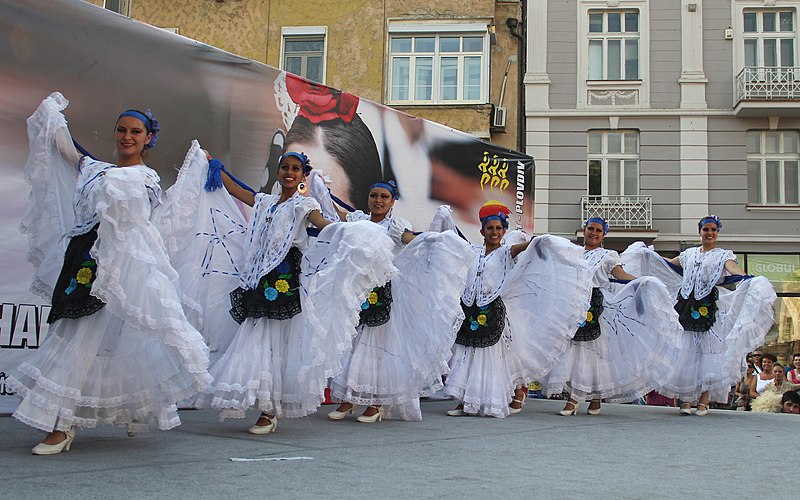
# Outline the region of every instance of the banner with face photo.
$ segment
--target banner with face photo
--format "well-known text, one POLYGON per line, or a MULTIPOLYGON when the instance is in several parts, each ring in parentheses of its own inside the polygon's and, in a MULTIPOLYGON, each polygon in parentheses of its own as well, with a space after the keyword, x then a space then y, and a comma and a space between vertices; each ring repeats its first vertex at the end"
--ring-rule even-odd
POLYGON ((505 203, 512 210, 511 227, 533 231, 533 158, 335 89, 312 83, 274 68, 127 18, 79 0, 0 0, 0 151, 0 174, 5 181, 0 186, 0 269, 0 412, 12 411, 18 400, 5 389, 6 374, 42 343, 47 334, 48 301, 28 291, 34 271, 25 258, 28 241, 18 230, 30 191, 22 170, 29 152, 25 121, 47 95, 58 90, 71 102, 64 112, 73 138, 99 159, 114 162, 114 120, 123 109, 150 109, 161 124, 158 145, 146 160, 159 174, 164 191, 172 184, 193 138, 223 162, 232 173, 258 191, 268 192, 274 183, 278 157, 286 150, 299 150, 308 155, 313 166, 331 179, 330 191, 351 206, 366 211, 369 186, 380 180, 396 180, 401 196, 392 213, 409 219, 417 230, 425 230, 439 204, 452 206, 458 226, 471 241, 480 242, 478 208, 490 198, 505 203))

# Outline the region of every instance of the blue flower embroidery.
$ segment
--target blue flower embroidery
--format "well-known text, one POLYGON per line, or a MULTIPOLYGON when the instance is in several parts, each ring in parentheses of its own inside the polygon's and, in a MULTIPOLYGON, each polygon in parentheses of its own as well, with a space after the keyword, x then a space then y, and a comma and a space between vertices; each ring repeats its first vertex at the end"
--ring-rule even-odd
POLYGON ((365 300, 360 306, 360 307, 362 310, 366 310, 368 309, 370 305, 368 301, 365 300))
POLYGON ((700 314, 699 312, 695 310, 696 311, 692 311, 691 315, 693 319, 697 320, 698 319, 700 318, 700 314))
POLYGON ((470 328, 472 331, 476 331, 478 329, 479 325, 477 321, 473 320, 470 324, 470 328))
POLYGON ((266 299, 270 301, 274 301, 277 297, 278 296, 278 292, 275 288, 271 287, 267 287, 264 291, 264 295, 266 299))
POLYGON ((585 319, 577 326, 582 327, 584 327, 586 325, 587 321, 585 319))
POLYGON ((74 292, 76 289, 78 285, 76 278, 72 278, 69 285, 68 286, 64 292, 68 295, 74 292))
POLYGON ((289 263, 285 260, 284 259, 275 269, 276 271, 282 274, 288 273, 291 269, 289 263))

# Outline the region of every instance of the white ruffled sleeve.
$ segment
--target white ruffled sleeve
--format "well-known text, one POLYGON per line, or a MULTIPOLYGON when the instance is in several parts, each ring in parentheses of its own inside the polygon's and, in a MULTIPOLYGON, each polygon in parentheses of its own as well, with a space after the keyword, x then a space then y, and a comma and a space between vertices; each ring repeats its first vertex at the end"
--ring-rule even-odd
POLYGON ((63 262, 63 256, 68 242, 65 236, 74 224, 73 196, 78 175, 77 165, 72 165, 58 152, 57 137, 69 137, 66 120, 61 111, 67 107, 69 101, 56 91, 43 101, 27 122, 30 151, 24 170, 25 179, 31 187, 28 205, 20 226, 20 231, 28 236, 29 249, 26 258, 33 266, 35 271, 31 291, 49 301, 63 262))
POLYGON ((406 219, 400 218, 392 218, 391 225, 388 232, 389 236, 398 248, 404 246, 404 244, 402 241, 402 236, 406 229, 412 230, 412 226, 410 222, 406 219))

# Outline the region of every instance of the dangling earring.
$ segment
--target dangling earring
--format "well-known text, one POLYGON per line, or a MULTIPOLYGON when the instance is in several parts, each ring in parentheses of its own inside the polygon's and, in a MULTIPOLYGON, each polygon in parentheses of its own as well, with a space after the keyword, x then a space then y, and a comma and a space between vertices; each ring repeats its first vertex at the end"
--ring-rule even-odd
POLYGON ((306 183, 304 182, 300 182, 298 185, 297 189, 300 194, 305 194, 308 189, 308 187, 306 183))

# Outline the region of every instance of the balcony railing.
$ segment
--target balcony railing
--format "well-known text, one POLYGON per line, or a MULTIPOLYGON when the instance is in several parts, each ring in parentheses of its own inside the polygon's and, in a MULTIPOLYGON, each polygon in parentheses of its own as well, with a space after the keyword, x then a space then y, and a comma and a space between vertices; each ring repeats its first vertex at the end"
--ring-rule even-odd
POLYGON ((612 229, 627 229, 652 230, 652 196, 644 195, 628 196, 630 195, 610 196, 582 195, 581 202, 582 221, 594 216, 599 216, 605 219, 612 229))
POLYGON ((800 68, 796 67, 744 67, 736 77, 736 101, 749 100, 787 100, 800 99, 800 68))

